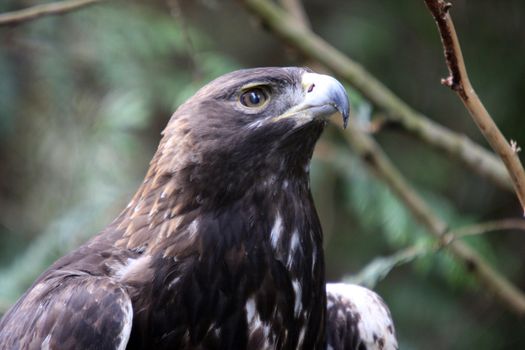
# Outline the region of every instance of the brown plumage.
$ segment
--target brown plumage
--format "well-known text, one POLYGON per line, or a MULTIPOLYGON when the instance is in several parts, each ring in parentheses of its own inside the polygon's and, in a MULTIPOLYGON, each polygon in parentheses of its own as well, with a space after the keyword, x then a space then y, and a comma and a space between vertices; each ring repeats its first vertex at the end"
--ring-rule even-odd
POLYGON ((319 349, 324 346, 325 300, 322 234, 309 189, 309 164, 313 149, 329 115, 341 112, 346 123, 348 115, 348 101, 343 87, 333 78, 312 73, 300 68, 260 68, 234 72, 219 78, 204 87, 177 110, 168 124, 143 183, 124 211, 101 233, 51 266, 6 314, 0 322, 0 348, 101 349, 279 349, 306 348, 319 349))

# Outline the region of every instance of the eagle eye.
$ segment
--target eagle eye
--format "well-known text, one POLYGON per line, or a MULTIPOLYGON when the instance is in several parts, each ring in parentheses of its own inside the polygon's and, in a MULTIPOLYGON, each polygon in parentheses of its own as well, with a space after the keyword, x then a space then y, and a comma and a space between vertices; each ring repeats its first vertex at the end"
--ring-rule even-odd
POLYGON ((254 87, 256 88, 251 88, 243 92, 240 97, 240 103, 246 107, 253 108, 260 107, 265 104, 269 97, 267 91, 260 87, 254 87))

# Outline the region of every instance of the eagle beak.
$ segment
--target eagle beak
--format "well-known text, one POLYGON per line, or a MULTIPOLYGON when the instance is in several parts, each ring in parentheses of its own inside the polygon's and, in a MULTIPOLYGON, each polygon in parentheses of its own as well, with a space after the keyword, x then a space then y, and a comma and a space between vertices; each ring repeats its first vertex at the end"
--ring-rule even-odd
POLYGON ((302 84, 305 95, 305 99, 298 107, 302 110, 309 110, 317 117, 328 117, 337 112, 341 114, 343 121, 343 128, 347 127, 349 116, 349 102, 347 94, 344 87, 339 81, 332 77, 327 75, 305 72, 302 76, 302 84))

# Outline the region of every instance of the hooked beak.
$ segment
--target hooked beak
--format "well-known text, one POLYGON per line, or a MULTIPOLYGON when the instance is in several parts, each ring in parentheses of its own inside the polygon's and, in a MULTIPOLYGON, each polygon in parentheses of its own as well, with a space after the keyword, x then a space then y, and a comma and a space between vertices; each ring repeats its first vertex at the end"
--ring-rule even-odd
POLYGON ((331 76, 315 73, 305 72, 302 76, 302 84, 305 94, 305 100, 297 107, 301 110, 309 110, 317 117, 327 118, 338 112, 342 115, 343 127, 347 127, 349 115, 349 101, 345 89, 341 83, 331 76))
POLYGON ((316 119, 325 119, 337 113, 342 116, 343 124, 343 128, 347 127, 349 116, 349 100, 343 85, 337 80, 331 76, 314 73, 306 72, 302 74, 301 83, 304 95, 304 99, 297 105, 291 108, 283 114, 272 119, 272 121, 277 121, 290 118, 302 123, 316 119))

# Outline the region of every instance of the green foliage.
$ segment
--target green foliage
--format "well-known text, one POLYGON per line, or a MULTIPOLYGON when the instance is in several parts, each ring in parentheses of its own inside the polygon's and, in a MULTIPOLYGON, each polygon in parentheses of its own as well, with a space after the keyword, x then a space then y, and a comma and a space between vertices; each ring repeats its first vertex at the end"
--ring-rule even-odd
MULTIPOLYGON (((235 2, 223 1, 207 6, 197 2, 181 2, 186 25, 171 15, 165 2, 108 2, 58 17, 43 18, 14 28, 0 28, 0 313, 7 308, 48 264, 101 230, 124 207, 141 180, 159 138, 159 132, 175 108, 208 81, 235 68, 257 65, 297 65, 281 46, 258 27, 249 25, 248 15, 235 2)), ((397 197, 351 152, 335 130, 328 128, 318 148, 322 150, 312 164, 312 188, 325 232, 327 275, 331 280, 347 277, 377 288, 391 307, 403 349, 523 349, 523 325, 486 295, 467 270, 444 249, 435 251, 436 241, 418 224, 397 197)), ((439 86, 439 79, 446 73, 435 27, 422 2, 338 1, 329 4, 317 1, 304 1, 316 32, 360 62, 409 103, 442 124, 475 138, 480 136, 453 94, 439 86)), ((472 80, 507 137, 521 138, 524 83, 523 47, 517 39, 524 31, 525 2, 515 0, 502 2, 485 1, 456 3, 453 9, 472 80)), ((452 229, 484 220, 517 215, 515 199, 433 150, 407 138, 388 125, 376 135, 385 150, 431 206, 435 214, 447 222, 452 229)), ((497 235, 473 237, 464 240, 519 284, 523 286, 523 234, 508 232, 497 235)), ((380 112, 349 87, 354 122, 367 129, 380 112)), ((24 5, 14 0, 1 2, 0 11, 14 10, 24 5)))
POLYGON ((426 245, 421 245, 417 246, 412 246, 399 251, 391 256, 383 257, 377 257, 375 258, 356 274, 344 278, 345 282, 357 284, 364 286, 371 289, 374 289, 378 283, 383 279, 395 268, 403 264, 409 263, 426 254, 433 253, 434 250, 432 246, 426 245))

